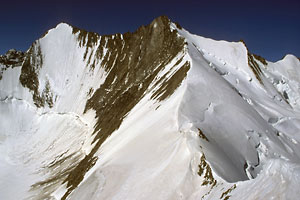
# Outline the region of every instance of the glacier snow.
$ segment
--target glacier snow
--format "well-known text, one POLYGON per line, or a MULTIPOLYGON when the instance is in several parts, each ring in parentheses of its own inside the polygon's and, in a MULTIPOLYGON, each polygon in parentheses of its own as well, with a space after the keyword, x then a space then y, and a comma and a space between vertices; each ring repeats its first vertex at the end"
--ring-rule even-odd
MULTIPOLYGON (((294 55, 287 55, 281 60, 275 63, 262 60, 250 53, 243 42, 218 41, 192 34, 161 16, 147 26, 141 28, 142 36, 139 41, 147 40, 155 48, 157 37, 169 37, 170 32, 185 43, 163 66, 160 62, 154 67, 141 72, 148 79, 147 73, 156 73, 148 84, 144 78, 136 83, 131 83, 130 73, 121 78, 116 78, 109 83, 113 85, 121 79, 128 88, 120 88, 120 94, 126 94, 130 87, 137 87, 137 91, 149 84, 139 98, 134 98, 137 103, 124 115, 119 126, 96 149, 99 133, 101 139, 101 129, 95 131, 99 119, 107 117, 97 115, 97 111, 86 106, 90 99, 97 94, 96 100, 101 102, 110 91, 98 95, 97 90, 105 86, 108 78, 120 72, 114 69, 118 60, 127 59, 130 64, 138 65, 144 59, 130 54, 130 50, 123 53, 124 57, 112 57, 110 62, 105 63, 113 54, 113 48, 109 47, 110 42, 121 42, 120 52, 125 51, 127 41, 126 37, 141 37, 134 34, 129 36, 117 34, 103 40, 104 36, 84 32, 64 23, 60 24, 34 43, 31 54, 23 62, 13 66, 0 62, 2 76, 0 80, 0 199, 10 200, 25 199, 112 199, 116 200, 135 199, 193 199, 297 199, 300 195, 299 187, 300 182, 300 62, 294 55), (37 78, 36 91, 25 86, 20 80, 26 61, 33 63, 34 56, 41 56, 35 61, 37 78), (82 174, 82 179, 72 185, 70 175, 75 169, 82 174), (87 168, 80 169, 88 155, 93 155, 92 165, 87 168), (101 58, 97 58, 98 50, 102 44, 101 58), (183 73, 184 66, 188 73, 183 73), (37 99, 43 103, 37 104, 37 99)), ((136 45, 146 57, 151 49, 137 42, 129 45, 136 45)))

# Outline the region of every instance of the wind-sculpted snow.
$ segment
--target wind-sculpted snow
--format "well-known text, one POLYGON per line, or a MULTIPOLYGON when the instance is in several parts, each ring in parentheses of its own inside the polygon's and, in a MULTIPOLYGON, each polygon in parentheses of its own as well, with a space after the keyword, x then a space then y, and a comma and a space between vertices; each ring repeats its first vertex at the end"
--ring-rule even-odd
POLYGON ((300 150, 299 146, 300 114, 300 62, 295 56, 287 55, 283 60, 273 63, 249 52, 244 42, 216 41, 191 34, 165 17, 159 17, 149 25, 140 27, 136 32, 103 36, 64 24, 50 30, 40 39, 34 42, 25 54, 12 50, 0 58, 1 75, 0 86, 0 199, 163 199, 295 199, 299 196, 300 150))

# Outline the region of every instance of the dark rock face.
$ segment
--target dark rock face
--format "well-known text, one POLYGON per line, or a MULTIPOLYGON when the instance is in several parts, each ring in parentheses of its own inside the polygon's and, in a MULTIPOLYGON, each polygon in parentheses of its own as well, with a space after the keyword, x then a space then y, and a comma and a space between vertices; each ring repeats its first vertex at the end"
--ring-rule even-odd
POLYGON ((5 55, 0 55, 0 80, 2 79, 2 75, 5 70, 11 67, 11 68, 21 66, 22 62, 23 62, 26 55, 27 54, 21 51, 17 51, 14 49, 12 49, 8 51, 7 52, 5 55))
POLYGON ((20 66, 20 65, 23 61, 26 54, 24 52, 15 50, 16 49, 11 49, 4 55, 0 55, 0 63, 5 66, 10 67, 20 66))
POLYGON ((257 60, 261 62, 262 64, 267 65, 268 65, 267 61, 262 57, 258 55, 254 54, 252 54, 255 58, 257 60))
MULTIPOLYGON (((118 129, 127 114, 144 96, 149 90, 149 85, 161 70, 184 49, 184 39, 177 37, 177 32, 170 29, 170 20, 165 17, 161 17, 154 20, 150 25, 140 27, 136 32, 132 33, 119 34, 111 36, 100 36, 100 45, 97 50, 97 55, 102 65, 108 73, 106 80, 87 102, 85 110, 93 109, 96 111, 97 121, 94 132, 96 136, 94 141, 96 144, 92 151, 71 172, 66 179, 68 190, 65 194, 62 199, 65 199, 77 186, 82 181, 85 174, 95 163, 97 159, 94 155, 101 145, 114 131, 118 129), (107 53, 103 53, 106 47, 107 53)), ((169 95, 177 88, 179 83, 184 79, 189 68, 189 64, 187 63, 169 80, 176 81, 175 86, 168 90, 169 95)), ((94 34, 90 34, 76 29, 74 33, 80 32, 78 37, 80 44, 86 44, 89 46, 95 42, 94 38, 98 38, 94 34)), ((164 95, 159 100, 165 99, 168 95, 164 95)))
MULTIPOLYGON (((107 74, 105 81, 95 92, 91 91, 88 98, 84 113, 91 109, 95 110, 97 122, 94 128, 95 139, 93 141, 95 145, 89 154, 77 157, 76 163, 60 173, 59 177, 50 178, 36 184, 35 187, 39 187, 43 188, 58 182, 62 181, 67 184, 67 191, 61 199, 66 199, 70 194, 80 183, 83 179, 87 171, 96 163, 98 158, 95 154, 101 146, 104 141, 115 131, 119 128, 123 120, 136 104, 149 92, 153 92, 151 99, 158 101, 164 101, 174 93, 186 76, 190 66, 189 62, 181 62, 184 56, 186 42, 178 34, 176 30, 172 30, 170 22, 167 17, 159 17, 149 25, 141 27, 133 33, 118 34, 101 36, 96 33, 89 32, 73 27, 72 34, 76 36, 78 45, 86 49, 82 56, 86 67, 93 71, 95 66, 100 64, 107 74), (176 63, 170 68, 178 70, 166 78, 166 74, 158 79, 157 75, 178 55, 182 55, 176 63), (95 58, 91 57, 91 51, 95 53, 95 58)), ((39 40, 32 45, 23 59, 21 73, 19 80, 23 86, 28 88, 32 93, 34 102, 37 107, 43 107, 47 105, 51 108, 54 103, 52 99, 50 84, 46 85, 44 91, 39 91, 39 72, 43 65, 44 52, 41 51, 39 40)), ((53 167, 61 164, 53 163, 53 167)))
POLYGON ((253 56, 254 55, 248 52, 248 64, 251 69, 253 72, 258 81, 263 85, 263 82, 261 77, 262 75, 262 71, 259 66, 255 59, 255 57, 253 56))
POLYGON ((248 61, 248 65, 252 71, 259 82, 263 85, 262 77, 263 75, 262 71, 257 61, 261 62, 264 66, 267 66, 268 64, 264 58, 258 55, 250 53, 250 52, 244 40, 240 40, 246 48, 247 50, 248 61))
POLYGON ((32 93, 34 102, 37 107, 44 107, 47 103, 49 107, 52 107, 53 105, 52 95, 49 82, 46 82, 46 86, 44 90, 40 93, 38 89, 39 87, 39 82, 38 78, 39 72, 43 65, 43 56, 41 50, 40 45, 38 41, 37 41, 32 44, 32 45, 28 51, 23 63, 22 64, 21 74, 19 78, 20 82, 21 83, 23 87, 27 87, 32 93))

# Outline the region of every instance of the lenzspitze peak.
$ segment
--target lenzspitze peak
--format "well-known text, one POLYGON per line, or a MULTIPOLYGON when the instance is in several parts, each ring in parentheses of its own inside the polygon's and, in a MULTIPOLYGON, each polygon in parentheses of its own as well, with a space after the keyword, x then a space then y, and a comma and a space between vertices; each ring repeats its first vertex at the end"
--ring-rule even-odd
POLYGON ((75 199, 146 199, 187 199, 191 200, 230 199, 295 199, 299 197, 300 173, 300 90, 300 63, 295 56, 288 55, 282 60, 274 63, 250 52, 242 42, 218 41, 192 34, 163 15, 155 19, 148 25, 142 26, 135 31, 122 34, 102 35, 61 23, 34 42, 25 53, 13 50, 0 57, 0 156, 0 199, 10 200, 21 199, 75 199))

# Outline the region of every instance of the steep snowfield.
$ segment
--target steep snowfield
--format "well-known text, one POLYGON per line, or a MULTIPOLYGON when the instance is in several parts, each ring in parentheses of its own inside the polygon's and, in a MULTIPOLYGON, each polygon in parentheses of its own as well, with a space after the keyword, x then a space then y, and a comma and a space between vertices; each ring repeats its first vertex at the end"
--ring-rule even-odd
POLYGON ((66 24, 60 24, 34 43, 25 56, 23 63, 12 67, 0 62, 2 75, 0 82, 0 199, 10 200, 21 199, 163 199, 297 199, 300 195, 298 188, 300 184, 300 62, 294 55, 287 55, 283 60, 273 63, 252 55, 242 42, 217 41, 192 34, 170 22, 165 17, 161 17, 136 32, 122 35, 102 36, 74 28, 66 24))

